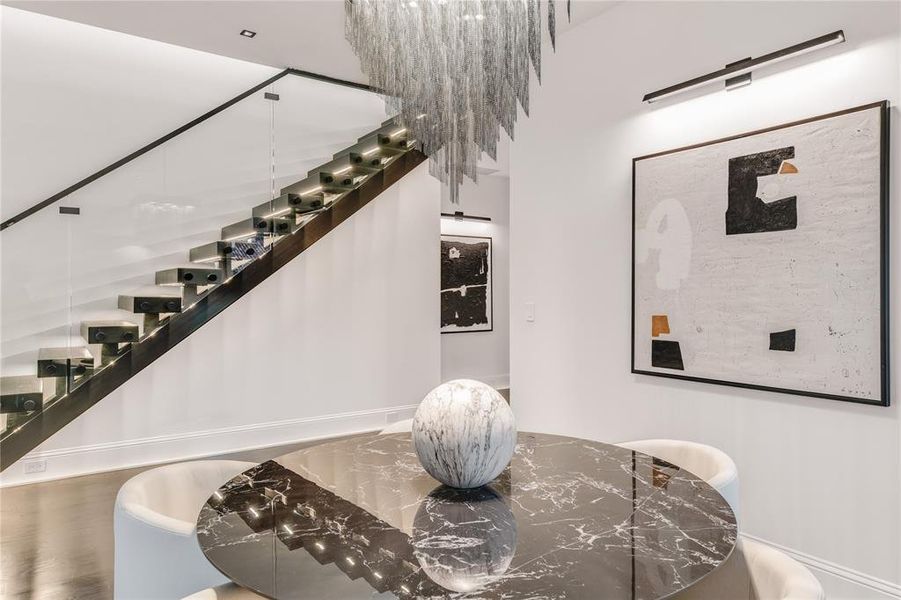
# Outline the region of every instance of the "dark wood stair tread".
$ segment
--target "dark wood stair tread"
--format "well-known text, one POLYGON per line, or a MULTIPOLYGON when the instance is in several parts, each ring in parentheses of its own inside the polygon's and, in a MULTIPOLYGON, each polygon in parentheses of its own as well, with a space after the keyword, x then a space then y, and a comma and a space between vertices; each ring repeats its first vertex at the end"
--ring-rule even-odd
POLYGON ((69 360, 79 360, 92 358, 92 356, 87 348, 83 346, 73 346, 69 347, 65 347, 43 348, 39 349, 38 358, 39 361, 46 360, 60 361, 69 360))
POLYGON ((51 378, 68 377, 74 375, 84 375, 94 368, 94 358, 87 347, 82 346, 45 348, 39 349, 37 363, 37 378, 51 378))
POLYGON ((200 267, 178 267, 157 271, 155 275, 155 281, 156 285, 174 286, 185 285, 201 285, 201 286, 221 284, 224 280, 224 271, 218 268, 200 267))
POLYGON ((118 305, 120 309, 139 314, 179 313, 182 309, 182 300, 180 296, 168 295, 120 295, 118 299, 118 305))
POLYGON ((28 412, 41 409, 43 402, 43 380, 33 375, 23 375, 21 376, 9 376, 0 378, 0 412, 5 414, 9 413, 28 412))
POLYGON ((269 218, 251 217, 224 227, 221 231, 222 241, 248 240, 260 235, 281 235, 290 233, 293 229, 294 223, 289 219, 277 217, 273 218, 269 218))
POLYGON ((262 246, 261 244, 236 241, 217 241, 209 243, 190 249, 189 254, 189 261, 193 263, 217 263, 222 261, 227 258, 234 260, 249 260, 255 258, 261 254, 262 246))
POLYGON ((139 328, 137 324, 122 320, 102 320, 98 321, 83 321, 81 324, 81 335, 89 344, 106 343, 126 343, 138 341, 139 335, 139 328))
POLYGON ((363 138, 355 144, 333 155, 334 160, 350 154, 358 154, 365 159, 371 159, 376 157, 383 159, 399 155, 407 150, 407 140, 399 138, 395 141, 387 135, 374 134, 363 138))
POLYGON ((288 217, 292 214, 301 214, 311 212, 323 208, 324 204, 324 193, 319 192, 303 196, 295 193, 283 194, 277 198, 267 202, 258 205, 252 209, 252 216, 258 218, 288 217))

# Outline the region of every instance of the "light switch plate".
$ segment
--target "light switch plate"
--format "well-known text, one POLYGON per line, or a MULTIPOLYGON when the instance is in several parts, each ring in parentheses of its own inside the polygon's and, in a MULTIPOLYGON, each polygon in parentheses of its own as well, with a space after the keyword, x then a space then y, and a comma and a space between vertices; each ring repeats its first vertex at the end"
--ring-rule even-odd
POLYGON ((46 460, 38 460, 36 461, 31 461, 23 463, 23 470, 24 474, 28 474, 41 473, 46 471, 46 460))
POLYGON ((525 302, 526 316, 526 322, 535 322, 535 302, 525 302))

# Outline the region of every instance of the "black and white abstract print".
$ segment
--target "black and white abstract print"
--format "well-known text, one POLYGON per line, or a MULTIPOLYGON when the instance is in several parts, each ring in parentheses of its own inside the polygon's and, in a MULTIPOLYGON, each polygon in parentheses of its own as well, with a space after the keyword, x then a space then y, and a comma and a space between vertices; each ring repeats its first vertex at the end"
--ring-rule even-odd
POLYGON ((827 398, 882 404, 887 403, 885 293, 885 157, 886 107, 879 103, 801 122, 634 160, 634 249, 633 372, 738 385, 827 398))
POLYGON ((441 333, 486 331, 492 331, 492 240, 488 237, 456 236, 445 235, 441 236, 441 333))

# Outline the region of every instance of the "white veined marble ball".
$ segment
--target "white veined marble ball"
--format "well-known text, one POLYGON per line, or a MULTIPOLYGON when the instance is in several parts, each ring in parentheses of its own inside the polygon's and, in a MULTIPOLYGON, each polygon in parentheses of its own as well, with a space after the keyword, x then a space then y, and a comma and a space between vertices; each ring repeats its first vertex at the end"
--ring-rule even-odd
POLYGON ((432 390, 420 404, 413 419, 412 434, 414 449, 423 468, 433 477, 444 484, 457 488, 474 488, 487 484, 496 478, 510 462, 514 452, 516 440, 515 418, 509 405, 494 388, 478 381, 461 379, 447 382, 432 390))

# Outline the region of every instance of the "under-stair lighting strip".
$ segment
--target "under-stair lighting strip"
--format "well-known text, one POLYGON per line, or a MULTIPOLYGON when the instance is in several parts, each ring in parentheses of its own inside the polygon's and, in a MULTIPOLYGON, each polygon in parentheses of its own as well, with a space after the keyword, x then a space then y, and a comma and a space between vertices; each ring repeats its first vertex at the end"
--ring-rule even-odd
POLYGON ((289 208, 279 210, 268 214, 260 218, 264 219, 276 217, 288 213, 293 209, 289 207, 289 208))
POLYGON ((441 217, 446 218, 453 219, 457 221, 470 220, 484 222, 490 222, 492 218, 488 217, 469 215, 464 214, 462 211, 457 211, 453 213, 441 213, 441 217))
POLYGON ((224 242, 229 242, 237 240, 246 238, 248 234, 240 234, 242 235, 234 236, 220 241, 224 242))
POLYGON ((746 59, 732 64, 720 70, 704 75, 644 95, 643 102, 651 103, 710 84, 722 81, 735 80, 736 85, 726 85, 730 88, 750 84, 750 73, 757 69, 821 49, 841 43, 845 41, 843 30, 838 30, 831 33, 755 58, 746 59))

